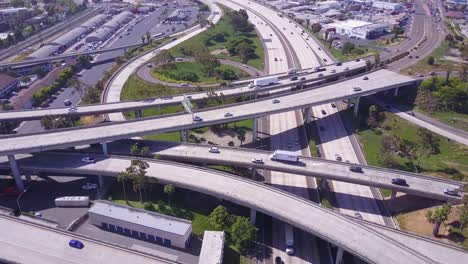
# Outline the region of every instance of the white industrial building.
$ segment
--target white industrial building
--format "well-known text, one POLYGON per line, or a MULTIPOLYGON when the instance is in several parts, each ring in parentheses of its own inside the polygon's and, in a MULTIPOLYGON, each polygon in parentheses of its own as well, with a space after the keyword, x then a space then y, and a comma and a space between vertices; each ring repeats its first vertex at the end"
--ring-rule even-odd
POLYGON ((325 26, 327 28, 334 28, 336 33, 341 35, 345 35, 349 37, 364 39, 373 38, 388 32, 388 25, 382 24, 375 24, 370 22, 357 20, 348 20, 336 23, 332 23, 325 26))
POLYGON ((91 33, 87 38, 86 36, 86 42, 90 43, 93 42, 97 42, 106 40, 112 33, 116 31, 125 24, 131 20, 134 16, 130 11, 124 11, 114 17, 99 28, 95 32, 91 33))
POLYGON ((399 11, 403 9, 403 4, 401 3, 397 3, 381 1, 374 1, 373 3, 373 7, 378 9, 382 9, 395 11, 399 11))
POLYGON ((88 211, 90 221, 94 225, 106 230, 138 239, 160 244, 169 247, 176 247, 184 249, 190 240, 192 231, 192 225, 191 221, 168 216, 157 213, 131 207, 100 200, 96 202, 92 208, 88 211))
POLYGON ((199 258, 199 264, 221 264, 223 259, 224 250, 225 234, 223 231, 205 231, 203 237, 202 245, 199 258))

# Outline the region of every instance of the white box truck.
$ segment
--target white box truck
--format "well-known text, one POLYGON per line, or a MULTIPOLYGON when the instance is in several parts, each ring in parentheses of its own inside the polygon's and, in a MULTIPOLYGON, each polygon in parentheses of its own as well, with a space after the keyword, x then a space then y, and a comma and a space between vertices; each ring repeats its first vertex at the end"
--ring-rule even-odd
POLYGON ((298 162, 299 160, 299 158, 296 152, 291 151, 279 150, 275 150, 274 152, 270 157, 271 160, 283 161, 292 162, 298 162))
POLYGON ((290 225, 286 223, 285 224, 285 240, 286 248, 285 252, 289 255, 294 255, 294 242, 293 227, 290 225))
POLYGON ((265 77, 256 79, 253 81, 253 85, 256 86, 265 86, 273 84, 278 83, 278 77, 276 76, 268 76, 270 77, 265 77))
POLYGON ((67 196, 65 197, 59 197, 55 199, 55 205, 58 207, 85 207, 89 206, 90 201, 89 196, 67 196))

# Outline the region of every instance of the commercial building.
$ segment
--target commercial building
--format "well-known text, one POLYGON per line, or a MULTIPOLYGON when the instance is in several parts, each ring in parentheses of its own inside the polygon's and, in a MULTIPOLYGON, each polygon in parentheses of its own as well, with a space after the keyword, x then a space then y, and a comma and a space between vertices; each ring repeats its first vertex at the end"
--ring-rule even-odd
POLYGON ((347 20, 345 21, 336 23, 332 23, 325 26, 326 29, 334 29, 337 34, 344 35, 349 37, 363 39, 374 38, 380 35, 384 34, 388 32, 388 25, 384 24, 375 24, 370 22, 357 20, 347 20))
POLYGON ((116 31, 121 27, 128 22, 134 17, 132 13, 129 11, 125 11, 121 13, 120 13, 100 27, 94 32, 92 33, 87 37, 86 38, 86 42, 90 43, 93 42, 97 42, 106 40, 110 35, 116 31))
POLYGON ((199 260, 199 264, 221 264, 223 259, 224 249, 225 233, 222 231, 205 231, 204 233, 201 250, 199 260))
POLYGON ((403 8, 404 7, 402 3, 398 3, 379 1, 374 1, 373 3, 373 7, 378 9, 382 9, 396 11, 401 11, 403 8))
POLYGON ((5 74, 0 73, 0 97, 4 97, 5 96, 14 90, 18 87, 19 81, 15 78, 5 74))
POLYGON ((192 225, 191 221, 168 216, 144 210, 100 200, 96 202, 92 208, 88 211, 90 221, 94 225, 106 230, 131 237, 138 239, 160 244, 169 247, 175 247, 184 249, 190 241, 192 229, 192 225))

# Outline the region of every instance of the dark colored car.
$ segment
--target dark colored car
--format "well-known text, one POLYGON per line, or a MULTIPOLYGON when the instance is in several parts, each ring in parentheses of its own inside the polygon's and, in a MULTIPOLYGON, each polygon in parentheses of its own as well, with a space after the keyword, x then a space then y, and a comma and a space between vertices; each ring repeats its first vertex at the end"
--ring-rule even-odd
POLYGON ((343 63, 340 62, 336 63, 336 66, 341 66, 342 64, 343 63))
POLYGON ((73 239, 71 241, 70 239, 69 246, 74 248, 81 249, 84 247, 84 244, 81 242, 77 240, 73 239))
POLYGON ((350 171, 358 173, 362 173, 363 172, 362 167, 353 165, 353 166, 350 167, 350 171))
POLYGON ((358 62, 361 60, 359 59, 354 60, 357 62, 358 62))
POLYGON ((406 180, 404 179, 399 178, 396 178, 392 179, 392 184, 403 186, 407 186, 406 180))
POLYGON ((296 76, 292 77, 289 79, 292 81, 298 80, 298 77, 296 76))
POLYGON ((275 259, 275 264, 283 264, 283 262, 281 258, 282 257, 277 256, 275 259))
POLYGON ((73 104, 72 103, 69 99, 65 99, 67 100, 64 100, 64 104, 65 106, 69 106, 73 104))

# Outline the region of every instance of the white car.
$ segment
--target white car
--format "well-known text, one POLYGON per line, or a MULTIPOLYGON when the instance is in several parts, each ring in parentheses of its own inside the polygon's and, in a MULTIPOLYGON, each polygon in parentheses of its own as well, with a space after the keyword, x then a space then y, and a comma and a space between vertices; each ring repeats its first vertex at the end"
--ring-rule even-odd
POLYGON ((344 70, 347 70, 345 71, 349 70, 349 67, 345 67, 344 70))
POLYGON ((91 157, 85 157, 81 159, 82 162, 87 163, 95 163, 96 161, 96 159, 91 157))
POLYGON ((76 113, 77 112, 77 108, 76 107, 72 107, 68 109, 68 112, 71 113, 76 113))
POLYGON ((337 70, 334 69, 330 70, 330 73, 336 73, 336 71, 337 70))
POLYGON ((97 189, 97 184, 89 183, 89 182, 85 184, 82 186, 83 191, 84 190, 88 190, 97 189))
POLYGON ((212 153, 220 153, 220 150, 216 147, 210 147, 209 152, 212 153))
POLYGON ((34 214, 33 212, 34 216, 38 217, 42 217, 42 214, 38 212, 34 212, 34 214))
POLYGON ((252 163, 254 163, 263 164, 263 162, 264 164, 263 159, 259 158, 254 158, 252 159, 252 163))
POLYGON ((229 112, 228 112, 226 113, 225 113, 224 117, 229 117, 233 116, 233 114, 229 112))
POLYGON ((355 91, 361 91, 362 90, 359 86, 355 86, 354 88, 353 86, 353 91, 357 92, 355 91))
POLYGON ((201 117, 197 116, 195 116, 193 120, 197 122, 201 122, 203 119, 201 117))
POLYGON ((454 196, 458 196, 458 194, 456 190, 452 188, 446 188, 445 190, 444 188, 444 193, 448 195, 454 196))

